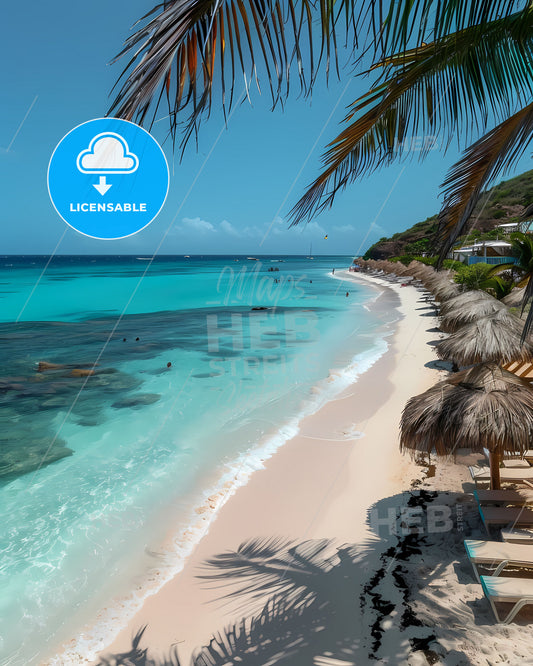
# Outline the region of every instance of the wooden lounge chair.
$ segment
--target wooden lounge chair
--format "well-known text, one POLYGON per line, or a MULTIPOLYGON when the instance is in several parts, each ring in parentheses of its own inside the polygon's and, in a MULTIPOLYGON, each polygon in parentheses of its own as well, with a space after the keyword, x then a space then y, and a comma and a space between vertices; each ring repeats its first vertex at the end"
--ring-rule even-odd
POLYGON ((493 569, 492 576, 498 576, 505 569, 510 566, 529 568, 533 568, 533 547, 529 545, 492 541, 470 540, 465 540, 464 543, 470 563, 471 563, 478 582, 480 581, 480 575, 478 569, 478 565, 493 569))
POLYGON ((533 530, 510 528, 506 528, 501 530, 502 539, 506 542, 518 544, 523 544, 533 546, 533 530))
POLYGON ((490 528, 494 526, 529 527, 533 527, 533 510, 528 508, 518 507, 506 507, 484 506, 478 504, 479 512, 487 533, 489 533, 490 528))
POLYGON ((499 490, 475 489, 473 492, 474 497, 479 504, 484 505, 499 505, 503 506, 508 505, 513 505, 522 506, 533 505, 533 493, 529 490, 499 490))
MULTIPOLYGON (((522 468, 515 469, 513 468, 504 468, 500 470, 500 479, 502 483, 525 483, 526 481, 533 482, 533 467, 529 467, 528 469, 522 468)), ((480 482, 490 482, 490 468, 487 466, 469 466, 469 470, 472 478, 476 484, 480 482)))
POLYGON ((480 580, 484 593, 488 600, 498 623, 509 624, 523 607, 527 605, 533 604, 533 579, 515 578, 488 576, 480 576, 480 580), (501 618, 498 612, 495 604, 500 602, 503 603, 512 603, 513 607, 505 618, 501 618))

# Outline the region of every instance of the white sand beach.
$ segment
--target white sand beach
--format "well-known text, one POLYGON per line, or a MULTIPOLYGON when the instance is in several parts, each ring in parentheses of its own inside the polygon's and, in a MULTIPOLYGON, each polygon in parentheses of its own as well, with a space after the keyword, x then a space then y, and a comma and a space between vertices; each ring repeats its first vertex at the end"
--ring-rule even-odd
MULTIPOLYGON (((129 651, 134 633, 146 625, 141 645, 156 663, 176 647, 183 665, 203 646, 237 645, 243 663, 258 664, 277 663, 325 666, 374 663, 389 664, 533 664, 527 617, 506 628, 497 625, 471 571, 461 542, 466 533, 481 536, 474 503, 462 491, 467 478, 466 463, 479 457, 463 456, 457 463, 437 461, 436 468, 399 453, 398 424, 407 399, 425 390, 443 377, 430 343, 439 338, 433 309, 422 300, 420 290, 343 271, 336 276, 381 286, 392 307, 399 302, 402 316, 388 352, 354 384, 301 423, 299 434, 287 443, 220 508, 217 517, 178 575, 147 600, 125 628, 117 626, 115 641, 103 649, 100 658, 129 651), (420 524, 424 534, 393 534, 391 527, 401 509, 424 507, 423 521, 433 520, 433 526, 420 524), (247 646, 247 635, 255 636, 254 648, 247 646)), ((74 655, 67 644, 62 663, 89 663, 81 654, 74 655)), ((223 660, 197 663, 238 663, 223 660)))

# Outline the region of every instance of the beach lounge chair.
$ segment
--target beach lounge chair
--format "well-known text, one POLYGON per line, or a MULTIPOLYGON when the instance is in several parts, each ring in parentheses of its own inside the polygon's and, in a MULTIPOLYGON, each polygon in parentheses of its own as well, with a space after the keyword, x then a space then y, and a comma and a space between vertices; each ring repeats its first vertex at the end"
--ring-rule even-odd
MULTIPOLYGON (((522 468, 526 469, 531 468, 530 463, 525 459, 517 456, 511 457, 508 453, 506 457, 505 454, 501 464, 505 468, 522 468)), ((490 461, 490 454, 488 449, 484 448, 483 451, 486 458, 490 461)))
MULTIPOLYGON (((523 483, 528 481, 533 483, 533 467, 527 468, 504 468, 500 470, 500 479, 502 483, 523 483)), ((487 466, 469 466, 469 470, 472 478, 475 483, 482 482, 490 482, 490 468, 487 466)))
POLYGON ((480 576, 480 580, 484 593, 488 600, 498 623, 509 624, 523 607, 527 605, 533 604, 533 579, 515 578, 511 578, 498 576, 480 576), (505 618, 501 618, 495 604, 500 602, 503 603, 510 603, 514 604, 512 608, 505 618))
POLYGON ((474 497, 479 504, 484 505, 499 505, 503 506, 508 505, 515 505, 520 506, 533 505, 533 492, 525 489, 521 491, 513 490, 499 490, 475 489, 473 493, 474 497))
POLYGON ((496 526, 529 527, 533 527, 533 510, 528 508, 518 507, 506 507, 484 506, 478 504, 479 512, 487 533, 489 533, 490 528, 496 526))
POLYGON ((496 526, 507 526, 511 528, 529 527, 533 527, 533 510, 522 505, 510 507, 494 506, 489 506, 482 504, 478 491, 474 491, 473 495, 477 502, 479 513, 487 533, 490 534, 490 528, 496 526))
POLYGON ((520 544, 492 541, 470 540, 465 540, 464 543, 467 554, 478 582, 480 581, 480 576, 478 568, 479 565, 493 569, 492 576, 499 576, 502 571, 510 566, 529 568, 533 568, 533 546, 520 544))
POLYGON ((520 458, 509 458, 502 460, 502 466, 505 468, 520 468, 525 469, 532 468, 530 464, 527 460, 520 458))
POLYGON ((503 540, 507 542, 512 543, 528 545, 533 546, 533 530, 513 528, 505 528, 500 531, 503 540))

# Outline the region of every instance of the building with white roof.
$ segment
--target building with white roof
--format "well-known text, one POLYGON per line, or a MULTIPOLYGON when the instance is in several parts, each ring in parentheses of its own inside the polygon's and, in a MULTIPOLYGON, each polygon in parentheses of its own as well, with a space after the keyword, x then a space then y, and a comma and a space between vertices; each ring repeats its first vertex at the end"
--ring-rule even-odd
POLYGON ((498 264, 515 262, 515 258, 511 256, 511 252, 512 244, 506 241, 494 240, 495 241, 488 240, 457 248, 453 250, 453 259, 465 263, 469 265, 477 263, 498 264))

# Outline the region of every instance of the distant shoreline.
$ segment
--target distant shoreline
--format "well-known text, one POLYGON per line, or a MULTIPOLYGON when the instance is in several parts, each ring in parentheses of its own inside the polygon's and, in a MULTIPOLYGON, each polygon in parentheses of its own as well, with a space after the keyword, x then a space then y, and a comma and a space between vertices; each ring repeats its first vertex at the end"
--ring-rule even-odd
MULTIPOLYGON (((251 256, 249 252, 240 254, 214 253, 195 253, 187 255, 182 253, 157 253, 153 258, 173 257, 171 258, 216 257, 238 257, 247 258, 251 256)), ((83 257, 87 256, 108 257, 125 257, 138 258, 141 253, 138 252, 134 253, 85 253, 81 254, 77 253, 56 253, 53 257, 83 257)), ((9 253, 7 254, 0 254, 0 258, 27 257, 44 257, 48 258, 53 255, 47 254, 31 254, 9 253)), ((304 253, 300 254, 255 254, 256 257, 295 257, 308 258, 307 254, 304 253)), ((314 253, 313 257, 321 257, 344 258, 350 257, 355 258, 351 255, 337 254, 314 253)), ((149 258, 153 256, 148 254, 149 258)))

